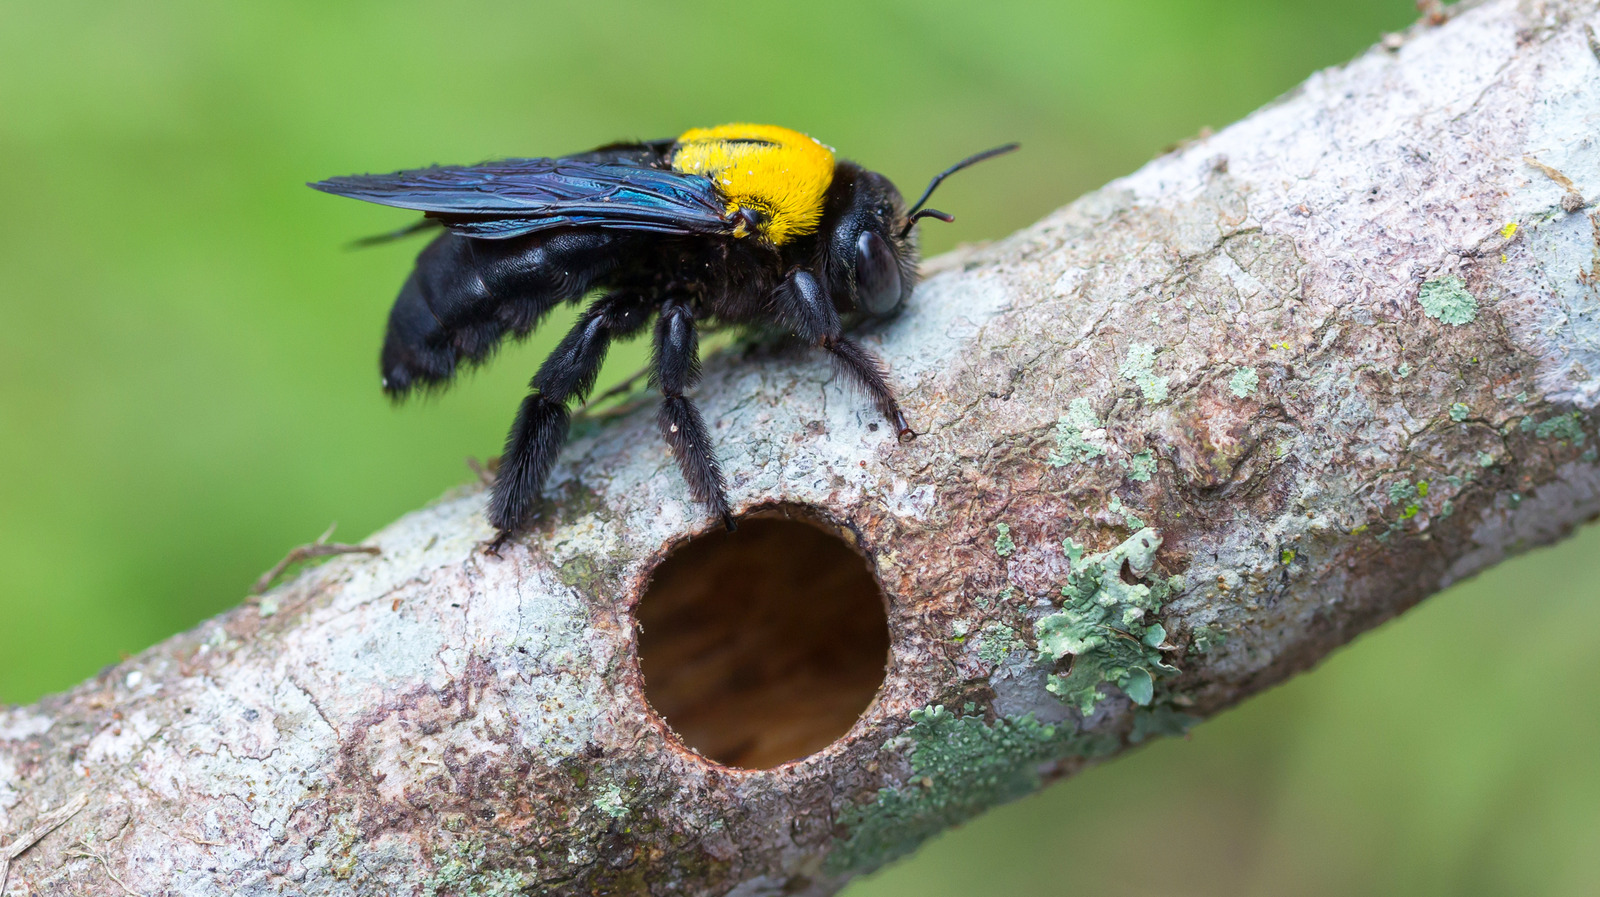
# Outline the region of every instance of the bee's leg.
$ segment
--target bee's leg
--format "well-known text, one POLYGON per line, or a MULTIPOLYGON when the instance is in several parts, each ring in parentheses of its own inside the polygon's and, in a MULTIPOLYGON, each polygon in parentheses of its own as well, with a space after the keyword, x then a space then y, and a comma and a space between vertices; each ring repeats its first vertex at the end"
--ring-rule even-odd
POLYGON ((775 300, 784 324, 797 336, 830 352, 836 370, 866 392, 897 431, 898 438, 904 443, 915 436, 898 405, 880 360, 858 343, 843 334, 840 320, 832 302, 815 276, 803 269, 796 269, 787 276, 776 292, 775 300))
POLYGON ((832 353, 835 369, 840 373, 853 381, 871 396, 884 416, 896 428, 898 441, 908 442, 916 437, 900 408, 887 379, 886 371, 881 361, 867 349, 847 336, 842 335, 822 345, 832 353))
POLYGON ((655 331, 653 367, 655 380, 664 395, 657 422, 679 465, 693 497, 719 516, 729 531, 736 529, 725 492, 725 484, 704 422, 696 407, 682 392, 699 381, 698 340, 691 309, 685 304, 669 300, 660 312, 655 331))
POLYGON ((506 240, 471 239, 450 233, 441 234, 424 248, 391 311, 380 363, 385 391, 398 400, 415 388, 436 385, 452 379, 460 362, 477 363, 488 357, 508 333, 525 336, 549 310, 562 301, 578 299, 616 265, 616 236, 602 231, 575 231, 506 240))
POLYGON ((518 529, 535 503, 569 429, 568 400, 581 400, 592 387, 612 339, 638 332, 648 320, 648 308, 636 293, 612 293, 593 302, 531 379, 532 392, 524 399, 509 434, 488 505, 488 519, 502 534, 496 545, 518 529))

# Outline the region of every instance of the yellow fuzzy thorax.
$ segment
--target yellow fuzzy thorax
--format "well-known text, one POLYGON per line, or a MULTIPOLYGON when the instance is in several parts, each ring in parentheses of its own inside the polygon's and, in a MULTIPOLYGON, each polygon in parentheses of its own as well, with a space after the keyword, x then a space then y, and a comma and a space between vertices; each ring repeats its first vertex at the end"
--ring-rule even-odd
MULTIPOLYGON (((731 217, 741 208, 754 210, 760 214, 759 233, 776 246, 816 230, 822 215, 824 197, 834 173, 834 151, 813 138, 793 130, 772 125, 732 124, 686 131, 678 139, 671 163, 675 171, 709 177, 727 201, 726 211, 731 217)), ((746 236, 742 222, 734 235, 746 236)))

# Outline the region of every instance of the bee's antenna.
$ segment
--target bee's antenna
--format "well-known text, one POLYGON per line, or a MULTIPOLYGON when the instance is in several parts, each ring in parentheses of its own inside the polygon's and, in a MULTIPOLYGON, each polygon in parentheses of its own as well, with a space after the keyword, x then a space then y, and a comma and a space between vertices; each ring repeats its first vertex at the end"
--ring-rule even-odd
POLYGON ((907 235, 916 221, 924 217, 934 217, 947 223, 953 220, 953 216, 931 209, 923 211, 923 206, 943 180, 950 175, 980 162, 1018 149, 1021 144, 1013 142, 978 153, 960 161, 934 177, 918 200, 907 213, 908 219, 900 234, 901 239, 907 235))

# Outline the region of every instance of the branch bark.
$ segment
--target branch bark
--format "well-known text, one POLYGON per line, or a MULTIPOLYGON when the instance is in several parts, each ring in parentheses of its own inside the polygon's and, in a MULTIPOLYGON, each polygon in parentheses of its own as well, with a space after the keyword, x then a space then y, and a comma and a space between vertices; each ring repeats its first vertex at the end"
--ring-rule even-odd
POLYGON ((1600 512, 1594 412, 1600 393, 1600 194, 1600 71, 1593 0, 1497 0, 1461 8, 1306 84, 1240 123, 1162 158, 1003 241, 934 259, 906 315, 867 336, 890 364, 921 437, 904 447, 810 355, 754 346, 712 358, 699 397, 716 428, 737 509, 798 508, 851 534, 889 598, 890 666, 880 693, 847 735, 807 758, 769 770, 732 770, 687 751, 643 699, 632 613, 654 563, 706 523, 659 447, 648 407, 593 422, 566 451, 538 529, 497 559, 481 555, 483 489, 467 486, 373 536, 381 557, 341 557, 59 695, 0 715, 0 856, 15 853, 4 894, 825 894, 964 818, 1154 735, 1173 733, 1309 666, 1355 635, 1508 554, 1557 539, 1600 512))

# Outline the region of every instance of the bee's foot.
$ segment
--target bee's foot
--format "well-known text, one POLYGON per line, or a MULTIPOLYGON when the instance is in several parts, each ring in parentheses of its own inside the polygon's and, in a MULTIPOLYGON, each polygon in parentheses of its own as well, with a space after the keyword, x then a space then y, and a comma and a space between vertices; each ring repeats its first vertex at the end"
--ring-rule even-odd
POLYGON ((479 543, 484 554, 497 558, 501 557, 500 551, 502 547, 510 541, 512 537, 511 531, 500 531, 495 538, 479 543))

